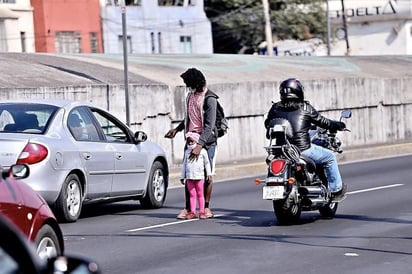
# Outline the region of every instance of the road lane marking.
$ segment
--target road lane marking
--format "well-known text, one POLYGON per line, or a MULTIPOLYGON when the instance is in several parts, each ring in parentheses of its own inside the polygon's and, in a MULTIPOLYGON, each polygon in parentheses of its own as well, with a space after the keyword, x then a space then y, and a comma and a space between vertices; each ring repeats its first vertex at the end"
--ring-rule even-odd
POLYGON ((366 192, 378 190, 389 188, 400 187, 398 186, 402 186, 405 184, 391 184, 393 185, 389 185, 377 187, 371 188, 360 190, 348 192, 347 194, 354 194, 366 192))
MULTIPOLYGON (((201 219, 191 219, 189 220, 182 220, 166 223, 150 226, 149 226, 127 230, 125 231, 128 232, 135 232, 153 229, 155 228, 159 228, 168 226, 175 225, 188 222, 198 221, 201 219)), ((353 191, 346 193, 349 194, 354 194, 372 191, 390 188, 399 187, 405 185, 403 184, 391 184, 393 185, 389 185, 371 188, 353 191)), ((215 215, 214 218, 224 216, 224 214, 218 214, 220 215, 215 215)))
MULTIPOLYGON (((183 220, 173 222, 160 224, 151 226, 144 227, 127 230, 126 232, 134 232, 146 230, 168 226, 178 224, 195 221, 199 221, 201 219, 195 218, 197 219, 183 220)), ((225 215, 223 214, 217 214, 219 215, 214 215, 214 218, 220 217, 225 215)), ((204 221, 206 220, 202 220, 200 221, 204 221)))

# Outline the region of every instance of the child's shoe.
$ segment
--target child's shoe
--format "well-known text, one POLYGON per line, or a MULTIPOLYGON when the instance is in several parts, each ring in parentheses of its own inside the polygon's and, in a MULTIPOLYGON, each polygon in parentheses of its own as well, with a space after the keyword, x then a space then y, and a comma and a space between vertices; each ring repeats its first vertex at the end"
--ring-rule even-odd
POLYGON ((186 216, 186 220, 187 218, 188 220, 197 218, 197 217, 196 213, 192 212, 188 212, 186 216))

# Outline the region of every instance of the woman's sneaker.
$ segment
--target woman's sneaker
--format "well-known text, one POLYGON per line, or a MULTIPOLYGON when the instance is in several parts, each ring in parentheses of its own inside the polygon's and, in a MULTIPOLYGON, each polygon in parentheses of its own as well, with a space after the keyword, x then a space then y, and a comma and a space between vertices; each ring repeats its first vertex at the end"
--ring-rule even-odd
POLYGON ((184 209, 180 211, 176 218, 179 219, 186 219, 186 217, 188 213, 186 209, 184 209))
POLYGON ((200 212, 199 215, 199 219, 207 219, 205 212, 200 212))
POLYGON ((214 216, 214 215, 210 209, 211 208, 205 208, 205 212, 206 218, 213 218, 214 216))

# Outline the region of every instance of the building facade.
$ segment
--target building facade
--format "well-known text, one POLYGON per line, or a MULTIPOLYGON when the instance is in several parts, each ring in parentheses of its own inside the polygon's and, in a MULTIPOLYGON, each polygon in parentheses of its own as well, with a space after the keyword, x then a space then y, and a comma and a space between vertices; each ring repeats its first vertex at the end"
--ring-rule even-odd
MULTIPOLYGON (((0 0, 0 52, 40 52, 63 53, 107 53, 122 54, 125 40, 128 53, 143 54, 213 54, 213 47, 211 23, 205 14, 203 0, 51 0, 0 0), (123 30, 127 33, 123 40, 123 30)), ((330 55, 336 56, 345 55, 412 55, 412 0, 328 0, 328 20, 330 55), (345 10, 341 11, 343 2, 345 10)), ((287 43, 282 44, 278 41, 279 55, 326 55, 325 44, 302 42, 298 45, 287 43)))
POLYGON ((126 5, 123 10, 120 0, 101 0, 102 7, 101 9, 102 25, 104 41, 104 49, 105 53, 111 53, 115 54, 123 52, 123 21, 125 21, 125 30, 127 34, 127 45, 128 53, 143 54, 209 54, 213 53, 212 31, 211 24, 204 11, 204 5, 203 0, 125 0, 126 5))
POLYGON ((0 52, 35 52, 35 39, 33 23, 33 10, 29 0, 0 0, 0 52))
POLYGON ((45 0, 31 0, 31 4, 33 8, 35 36, 35 44, 36 52, 69 53, 103 53, 100 14, 100 4, 99 0, 55 0, 51 1, 45 0))
POLYGON ((412 55, 412 0, 345 0, 344 3, 345 12, 343 14, 341 1, 329 1, 329 8, 331 48, 331 55, 412 55), (347 34, 347 40, 345 37, 345 27, 343 15, 345 14, 347 34))

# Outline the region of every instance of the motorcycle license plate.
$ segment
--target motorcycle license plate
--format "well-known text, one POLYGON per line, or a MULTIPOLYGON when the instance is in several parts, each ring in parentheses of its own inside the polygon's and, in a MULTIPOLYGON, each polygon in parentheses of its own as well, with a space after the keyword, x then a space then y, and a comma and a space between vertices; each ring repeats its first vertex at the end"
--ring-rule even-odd
POLYGON ((267 200, 282 199, 284 196, 284 186, 264 186, 263 189, 263 199, 267 200))

